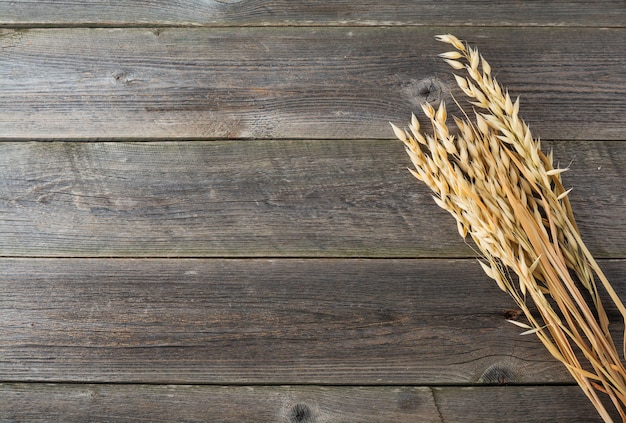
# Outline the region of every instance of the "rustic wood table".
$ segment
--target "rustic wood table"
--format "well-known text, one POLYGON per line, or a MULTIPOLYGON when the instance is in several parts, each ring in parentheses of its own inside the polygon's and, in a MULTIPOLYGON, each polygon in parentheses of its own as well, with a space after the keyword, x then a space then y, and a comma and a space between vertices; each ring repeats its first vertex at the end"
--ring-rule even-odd
POLYGON ((427 189, 407 173, 408 159, 387 123, 404 124, 424 100, 433 104, 456 93, 448 66, 435 56, 447 49, 433 35, 450 32, 478 46, 513 96, 521 96, 521 114, 559 162, 572 165, 564 176, 582 234, 622 298, 626 298, 626 10, 624 1, 339 1, 104 1, 75 2, 0 0, 0 421, 413 422, 594 422, 599 417, 563 367, 549 356, 534 336, 519 336, 520 329, 505 321, 518 315, 511 300, 484 275, 471 248, 459 238, 453 219, 434 204, 427 189))

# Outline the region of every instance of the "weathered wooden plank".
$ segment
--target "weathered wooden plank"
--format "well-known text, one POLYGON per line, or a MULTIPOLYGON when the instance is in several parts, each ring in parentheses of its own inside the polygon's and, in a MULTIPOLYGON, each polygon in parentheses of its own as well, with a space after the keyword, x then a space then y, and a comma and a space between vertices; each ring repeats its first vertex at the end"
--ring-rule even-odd
POLYGON ((43 421, 83 422, 88 421, 127 422, 147 421, 156 422, 276 422, 280 423, 367 422, 415 422, 434 423, 453 422, 476 423, 506 423, 511 422, 542 423, 547 422, 589 423, 602 421, 577 386, 530 387, 526 386, 481 387, 326 387, 304 386, 197 386, 179 385, 31 384, 0 384, 0 418, 4 421, 36 422, 43 421))
POLYGON ((427 0, 411 1, 407 0, 365 1, 355 2, 343 0, 298 2, 283 0, 269 2, 249 1, 211 1, 201 0, 167 1, 161 0, 139 1, 94 1, 73 3, 67 7, 60 6, 58 2, 48 0, 33 2, 0 0, 0 24, 5 25, 146 25, 384 25, 438 25, 515 26, 519 25, 538 26, 601 26, 624 27, 626 20, 626 11, 622 2, 618 0, 597 2, 554 0, 542 3, 507 0, 495 2, 486 0, 466 2, 439 0, 435 6, 427 0))
MULTIPOLYGON (((484 276, 476 260, 338 260, 320 259, 288 260, 45 259, 1 259, 0 264, 0 381, 244 384, 413 384, 532 383, 571 382, 571 378, 560 364, 552 359, 534 336, 519 336, 519 328, 505 321, 516 314, 511 300, 484 276)), ((626 260, 601 262, 610 280, 625 280, 626 260)), ((626 296, 626 285, 615 284, 619 295, 626 296)))
POLYGON ((522 115, 543 139, 623 139, 626 128, 626 56, 618 54, 626 43, 626 33, 623 29, 414 27, 406 28, 271 28, 53 29, 5 30, 0 39, 0 136, 5 139, 184 138, 392 138, 387 121, 404 121, 424 100, 437 101, 453 85, 449 67, 435 56, 447 48, 432 37, 440 32, 453 32, 478 44, 491 61, 500 81, 508 86, 513 95, 522 95, 522 115))
MULTIPOLYGON (((458 235, 453 218, 434 204, 427 188, 405 170, 409 163, 400 141, 297 141, 110 143, 0 143, 0 254, 4 256, 112 257, 299 257, 303 256, 352 257, 452 257, 475 255, 458 235)), ((547 142, 546 148, 553 147, 556 160, 571 165, 572 170, 563 176, 567 187, 574 187, 571 198, 584 239, 597 257, 626 257, 626 223, 624 219, 626 144, 622 142, 547 142)))
MULTIPOLYGON (((560 386, 500 387, 467 387, 463 388, 449 387, 433 387, 433 392, 435 400, 442 417, 442 422, 509 423, 521 422, 528 423, 563 422, 575 422, 579 423, 594 422, 602 422, 596 411, 577 386, 560 386)), ((617 423, 620 419, 607 404, 607 408, 617 423)))

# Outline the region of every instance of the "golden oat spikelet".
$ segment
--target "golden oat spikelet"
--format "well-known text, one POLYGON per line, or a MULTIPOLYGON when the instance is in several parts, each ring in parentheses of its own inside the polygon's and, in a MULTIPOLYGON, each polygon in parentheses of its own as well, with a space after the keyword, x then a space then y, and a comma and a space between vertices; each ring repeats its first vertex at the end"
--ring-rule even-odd
POLYGON ((528 323, 516 322, 530 334, 535 334, 552 355, 563 363, 605 421, 613 421, 602 401, 602 395, 608 397, 622 421, 626 423, 626 371, 608 328, 609 321, 600 296, 600 285, 621 315, 623 325, 626 318, 626 309, 583 242, 575 222, 568 195, 571 190, 564 187, 561 176, 568 168, 554 168, 551 155, 543 154, 539 140, 533 137, 529 128, 519 116, 520 101, 511 97, 492 75, 491 66, 478 51, 450 34, 436 36, 438 40, 452 46, 454 50, 440 55, 444 61, 461 74, 454 74, 455 80, 474 108, 472 121, 464 111, 464 119, 454 118, 458 132, 452 135, 448 126, 446 105, 443 101, 436 109, 426 103, 421 108, 430 123, 431 131, 423 132, 414 114, 406 130, 392 124, 393 132, 404 144, 414 167, 410 172, 433 191, 435 202, 455 218, 460 236, 471 236, 483 259, 480 264, 487 275, 496 281, 497 285, 511 296, 524 313, 528 323), (539 311, 539 318, 530 312, 530 303, 539 311), (510 275, 510 270, 518 277, 514 280, 510 275))

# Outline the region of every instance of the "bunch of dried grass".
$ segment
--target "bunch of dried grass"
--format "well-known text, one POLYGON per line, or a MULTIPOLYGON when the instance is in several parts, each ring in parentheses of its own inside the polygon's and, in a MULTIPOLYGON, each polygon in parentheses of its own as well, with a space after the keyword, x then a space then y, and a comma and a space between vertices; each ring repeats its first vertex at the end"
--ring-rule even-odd
POLYGON ((459 130, 457 136, 449 133, 445 103, 441 103, 437 110, 425 103, 422 107, 432 126, 432 135, 420 132, 420 125, 414 115, 407 129, 402 130, 392 124, 396 136, 405 143, 407 151, 416 169, 410 171, 433 190, 436 203, 455 217, 460 235, 465 238, 469 233, 484 259, 481 264, 487 275, 494 279, 502 290, 509 293, 524 313, 529 323, 513 322, 537 336, 553 356, 564 364, 605 421, 612 421, 599 392, 607 394, 623 421, 626 421, 626 372, 609 331, 609 321, 600 298, 599 282, 625 320, 626 309, 581 239, 568 198, 569 191, 562 184, 561 173, 567 169, 554 168, 551 155, 542 154, 539 140, 533 138, 528 127, 518 116, 519 99, 514 102, 492 75, 490 66, 476 50, 449 34, 436 37, 440 41, 452 45, 456 50, 439 55, 453 68, 465 72, 467 76, 454 75, 458 84, 475 108, 475 120, 453 118, 459 130), (538 309, 539 318, 530 311, 531 302, 538 309), (518 277, 512 278, 508 269, 512 270, 518 277))

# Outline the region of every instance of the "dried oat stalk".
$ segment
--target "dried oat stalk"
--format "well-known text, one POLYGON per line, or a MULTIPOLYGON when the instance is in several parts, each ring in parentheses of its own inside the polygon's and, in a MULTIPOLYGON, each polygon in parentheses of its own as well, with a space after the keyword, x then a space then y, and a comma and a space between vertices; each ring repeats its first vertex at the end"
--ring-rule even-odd
POLYGON ((518 116, 519 100, 513 101, 492 75, 490 66, 478 52, 452 35, 437 36, 439 41, 452 45, 456 50, 439 55, 454 69, 464 74, 453 76, 474 107, 474 120, 454 118, 458 130, 456 135, 451 134, 447 124, 447 112, 443 101, 436 110, 428 104, 421 106, 432 126, 432 134, 422 132, 414 114, 408 129, 402 130, 392 124, 395 135, 404 142, 414 168, 412 174, 433 189, 435 202, 455 217, 461 237, 470 235, 484 259, 480 263, 487 275, 494 279, 501 289, 511 295, 525 315, 529 323, 514 322, 527 329, 524 333, 535 334, 554 357, 564 364, 606 422, 612 421, 609 413, 603 404, 602 393, 608 397, 622 420, 626 422, 626 371, 609 331, 609 321, 600 298, 601 288, 621 313, 623 325, 626 315, 626 309, 581 239, 561 176, 566 169, 553 167, 552 156, 542 153, 538 139, 533 138, 528 127, 518 116), (538 309, 538 315, 531 313, 531 303, 538 309))

